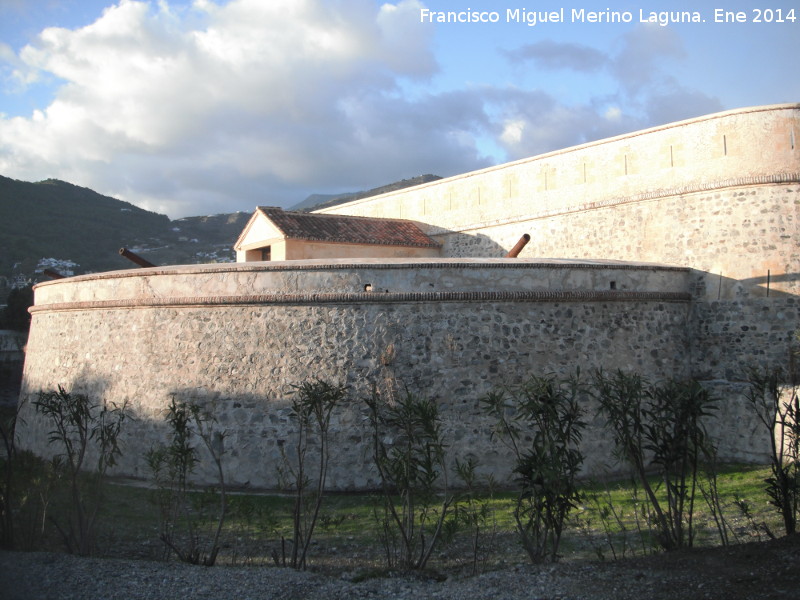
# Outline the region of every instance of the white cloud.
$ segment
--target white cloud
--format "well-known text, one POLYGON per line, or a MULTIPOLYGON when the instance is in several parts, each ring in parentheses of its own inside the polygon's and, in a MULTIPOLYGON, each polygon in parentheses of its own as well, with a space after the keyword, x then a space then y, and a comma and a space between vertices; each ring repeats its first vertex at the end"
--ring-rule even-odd
POLYGON ((294 205, 311 192, 362 189, 425 173, 450 175, 486 166, 492 162, 479 151, 480 140, 490 140, 514 159, 636 129, 668 116, 689 117, 692 110, 714 106, 714 99, 679 86, 659 69, 664 56, 681 58, 680 40, 663 28, 640 28, 623 37, 617 53, 605 53, 580 44, 539 43, 505 54, 516 62, 536 60, 547 68, 583 73, 599 67, 616 79, 620 90, 612 95, 569 106, 544 90, 481 85, 454 91, 425 92, 424 85, 438 73, 431 27, 419 26, 419 0, 399 0, 378 6, 373 0, 237 0, 219 4, 210 0, 196 0, 189 6, 121 0, 89 25, 78 29, 48 28, 18 53, 0 46, 0 61, 15 68, 17 85, 32 85, 36 78, 59 82, 54 99, 29 117, 0 115, 0 174, 31 181, 55 176, 175 216, 251 209, 258 204, 294 205), (404 94, 410 84, 417 91, 412 99, 404 94))
POLYGON ((622 118, 622 113, 621 109, 617 106, 611 106, 604 112, 604 118, 609 121, 614 122, 618 121, 622 118))
POLYGON ((506 122, 503 128, 500 138, 505 145, 512 146, 519 144, 521 142, 526 125, 526 121, 522 119, 513 119, 506 122))
MULTIPOLYGON (((174 10, 163 0, 157 4, 124 0, 105 10, 94 23, 79 29, 48 28, 19 53, 18 61, 31 73, 63 80, 54 100, 34 118, 0 118, 0 174, 30 180, 54 176, 178 214, 230 210, 262 203, 294 203, 312 190, 386 183, 378 177, 398 178, 449 167, 452 171, 484 165, 459 137, 442 135, 434 153, 422 153, 434 163, 423 165, 416 147, 426 131, 409 104, 399 99, 397 78, 428 78, 436 69, 429 32, 414 26, 420 3, 407 0, 376 7, 372 0, 274 0, 234 0, 223 5, 203 0, 186 9, 174 10), (458 167, 441 156, 461 156, 458 167), (190 202, 197 198, 208 205, 193 209, 190 202), (393 121, 381 118, 387 111, 397 113, 393 121)), ((442 119, 433 129, 446 135, 449 119, 442 119)))

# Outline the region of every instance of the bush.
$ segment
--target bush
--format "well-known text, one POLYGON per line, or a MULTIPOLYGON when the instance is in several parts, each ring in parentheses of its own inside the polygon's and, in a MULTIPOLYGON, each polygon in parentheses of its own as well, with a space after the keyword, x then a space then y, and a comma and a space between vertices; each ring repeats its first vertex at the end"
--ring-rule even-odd
MULTIPOLYGON (((324 495, 330 454, 328 441, 330 424, 333 411, 346 398, 347 388, 318 380, 303 383, 295 387, 296 393, 292 403, 292 418, 298 423, 298 432, 293 457, 289 457, 282 445, 284 464, 281 474, 285 484, 294 489, 295 497, 293 508, 293 541, 291 555, 288 565, 296 569, 305 569, 307 564, 307 556, 324 495), (307 475, 307 457, 311 436, 315 437, 317 452, 317 472, 312 491, 312 480, 307 475)), ((279 562, 287 566, 285 551, 279 562)))
POLYGON ((523 546, 532 562, 537 563, 546 560, 556 561, 566 518, 581 497, 577 487, 577 478, 583 462, 583 455, 579 447, 585 425, 579 398, 581 391, 577 376, 562 380, 553 375, 541 377, 535 376, 516 388, 489 393, 482 401, 487 412, 498 420, 495 432, 513 452, 515 463, 514 471, 519 490, 514 512, 516 527, 523 546))
POLYGON ((769 434, 770 444, 770 460, 771 476, 765 481, 767 485, 766 490, 771 502, 781 514, 786 535, 791 534, 797 530, 797 518, 800 501, 800 401, 797 385, 784 385, 791 378, 780 368, 757 369, 752 367, 748 373, 749 385, 747 399, 752 409, 769 434))
POLYGON ((600 405, 600 412, 606 419, 606 426, 613 432, 617 457, 630 465, 645 493, 653 514, 658 543, 666 550, 692 545, 694 536, 693 521, 695 496, 701 459, 714 453, 705 431, 704 420, 715 410, 715 401, 706 390, 695 381, 670 381, 660 385, 652 385, 637 374, 619 371, 609 376, 598 370, 594 378, 596 395, 600 405), (655 468, 664 487, 666 502, 662 504, 654 488, 647 479, 648 468, 655 468))
POLYGON ((431 400, 415 396, 407 391, 398 399, 388 403, 375 391, 367 403, 373 435, 374 460, 381 481, 382 507, 375 512, 382 530, 382 538, 388 568, 424 569, 439 539, 453 499, 448 490, 444 443, 441 432, 441 423, 436 404, 431 400))
POLYGON ((155 499, 160 513, 160 539, 182 562, 213 566, 220 548, 219 542, 227 510, 226 490, 222 461, 224 433, 213 430, 214 419, 212 415, 205 413, 195 403, 177 402, 173 396, 165 418, 170 427, 171 443, 152 448, 147 454, 147 461, 157 487, 155 499), (199 461, 197 448, 192 442, 198 438, 210 452, 218 473, 219 491, 210 490, 205 495, 191 493, 189 479, 199 461), (216 527, 210 539, 205 539, 200 530, 201 524, 207 513, 215 511, 211 507, 217 505, 216 516, 216 527))
POLYGON ((56 392, 40 392, 34 404, 36 411, 48 419, 53 428, 49 433, 49 443, 58 446, 61 452, 56 455, 56 468, 64 470, 70 488, 71 510, 65 522, 54 521, 69 552, 85 555, 93 550, 95 526, 102 501, 102 488, 107 470, 114 465, 121 452, 118 442, 122 425, 127 416, 124 407, 107 406, 99 407, 84 394, 70 393, 60 386, 56 392), (93 456, 97 461, 91 469, 88 464, 93 456))

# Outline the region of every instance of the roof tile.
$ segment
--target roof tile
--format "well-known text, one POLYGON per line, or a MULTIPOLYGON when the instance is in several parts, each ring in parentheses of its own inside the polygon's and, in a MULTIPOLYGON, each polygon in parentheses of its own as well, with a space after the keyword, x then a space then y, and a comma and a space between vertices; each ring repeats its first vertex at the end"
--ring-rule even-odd
POLYGON ((420 247, 439 247, 440 245, 427 235, 413 222, 404 220, 312 213, 289 212, 277 207, 258 207, 258 211, 262 212, 287 238, 315 241, 364 244, 393 245, 420 247))

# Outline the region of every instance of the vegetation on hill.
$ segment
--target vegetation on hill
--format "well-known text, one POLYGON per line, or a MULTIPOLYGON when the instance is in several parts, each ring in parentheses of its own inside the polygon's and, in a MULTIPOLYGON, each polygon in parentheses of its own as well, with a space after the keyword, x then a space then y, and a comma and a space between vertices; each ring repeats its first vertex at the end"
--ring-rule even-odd
MULTIPOLYGON (((182 218, 171 222, 167 216, 139 208, 132 204, 100 194, 90 189, 53 179, 32 183, 0 176, 0 304, 10 288, 48 279, 42 272, 45 267, 69 275, 120 269, 136 268, 133 264, 119 255, 119 249, 125 246, 155 265, 205 263, 230 261, 234 259, 232 247, 251 215, 244 212, 182 218)), ((423 175, 369 190, 340 195, 313 195, 291 209, 308 211, 421 184, 440 179, 434 175, 423 175)))
POLYGON ((89 189, 52 179, 36 183, 23 182, 0 176, 0 274, 8 276, 16 263, 22 263, 18 269, 24 273, 32 273, 40 259, 46 257, 72 261, 79 264, 82 272, 126 268, 126 261, 118 255, 119 247, 145 244, 155 236, 166 236, 170 228, 169 217, 141 209, 129 203, 101 195, 89 189))
POLYGON ((232 247, 250 215, 242 212, 187 218, 171 221, 168 217, 63 181, 51 179, 36 183, 24 182, 0 176, 0 283, 19 284, 13 281, 16 276, 29 283, 47 279, 41 272, 46 267, 68 275, 131 268, 136 266, 119 255, 119 248, 126 247, 157 265, 229 261, 234 259, 232 247))

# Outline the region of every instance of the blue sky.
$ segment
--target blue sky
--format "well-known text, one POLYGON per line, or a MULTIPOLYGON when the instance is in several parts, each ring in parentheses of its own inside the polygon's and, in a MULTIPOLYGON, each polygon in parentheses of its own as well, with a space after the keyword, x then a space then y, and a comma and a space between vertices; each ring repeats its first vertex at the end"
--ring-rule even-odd
POLYGON ((160 0, 0 0, 0 175, 33 182, 54 176, 177 217, 252 209, 257 205, 291 206, 311 194, 365 189, 427 172, 447 176, 664 123, 739 107, 800 101, 800 79, 796 75, 796 57, 800 55, 800 4, 786 1, 662 2, 658 9, 625 0, 593 4, 584 0, 528 3, 505 0, 462 2, 438 0, 160 0), (508 11, 564 13, 564 22, 508 23, 508 11), (437 22, 440 13, 465 11, 498 20, 494 23, 437 22), (581 10, 625 17, 627 23, 577 22, 571 15, 581 10), (642 23, 655 11, 657 21, 687 11, 704 22, 642 23), (721 6, 746 22, 716 22, 714 9, 721 6), (422 22, 427 9, 435 22, 422 22))

